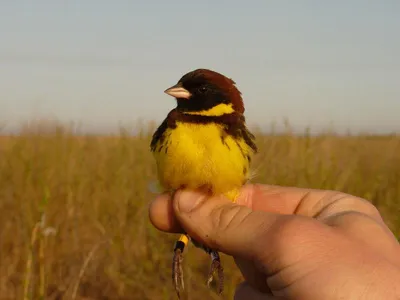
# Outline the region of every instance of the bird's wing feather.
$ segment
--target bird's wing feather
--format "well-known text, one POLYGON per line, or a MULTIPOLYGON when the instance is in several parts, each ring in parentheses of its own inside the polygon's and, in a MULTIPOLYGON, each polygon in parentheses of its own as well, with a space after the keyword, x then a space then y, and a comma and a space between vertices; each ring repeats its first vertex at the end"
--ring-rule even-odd
POLYGON ((150 146, 152 152, 154 152, 156 150, 157 144, 163 140, 164 139, 164 135, 165 133, 168 128, 168 118, 166 118, 157 129, 153 134, 150 146))

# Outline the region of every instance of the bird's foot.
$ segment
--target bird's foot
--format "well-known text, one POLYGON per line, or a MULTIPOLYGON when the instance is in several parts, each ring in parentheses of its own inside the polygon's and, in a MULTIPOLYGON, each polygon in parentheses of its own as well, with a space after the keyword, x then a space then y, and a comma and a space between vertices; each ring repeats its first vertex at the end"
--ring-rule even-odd
POLYGON ((213 280, 214 273, 217 272, 218 278, 218 285, 217 290, 218 294, 222 294, 224 287, 224 273, 219 254, 217 251, 211 250, 210 255, 212 259, 212 260, 208 276, 207 284, 209 288, 211 286, 210 285, 213 280))
POLYGON ((176 292, 178 296, 179 299, 180 297, 180 292, 185 289, 184 288, 183 271, 182 267, 183 255, 182 251, 179 249, 175 249, 174 253, 172 269, 172 274, 173 284, 176 292))
POLYGON ((178 298, 180 298, 180 292, 184 290, 183 268, 182 267, 183 257, 183 253, 185 248, 188 243, 190 238, 187 234, 182 234, 179 239, 175 244, 174 250, 174 254, 172 268, 172 275, 173 285, 177 294, 178 298))

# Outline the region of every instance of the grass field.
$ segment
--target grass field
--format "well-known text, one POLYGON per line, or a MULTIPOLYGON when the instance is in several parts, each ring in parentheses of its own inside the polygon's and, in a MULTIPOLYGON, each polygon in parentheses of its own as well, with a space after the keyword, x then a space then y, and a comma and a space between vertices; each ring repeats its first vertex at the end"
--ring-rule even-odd
MULTIPOLYGON (((75 136, 59 126, 46 130, 28 127, 23 133, 17 136, 0 138, 0 298, 5 299, 41 299, 176 299, 170 278, 171 252, 176 236, 158 232, 148 221, 147 208, 153 196, 147 189, 148 183, 155 180, 155 165, 149 152, 150 128, 145 128, 134 138, 123 132, 119 135, 105 137, 93 136, 75 136)), ((366 198, 376 205, 395 234, 400 234, 400 136, 390 136, 339 136, 329 134, 312 137, 308 135, 297 137, 288 133, 283 135, 258 135, 259 152, 254 163, 258 172, 255 182, 328 189, 336 189, 366 198)), ((190 299, 221 299, 206 288, 205 282, 210 260, 201 250, 191 247, 185 258, 186 285, 190 294, 190 299)), ((242 280, 230 257, 223 256, 226 272, 226 288, 223 299, 232 299, 235 285, 242 280)))

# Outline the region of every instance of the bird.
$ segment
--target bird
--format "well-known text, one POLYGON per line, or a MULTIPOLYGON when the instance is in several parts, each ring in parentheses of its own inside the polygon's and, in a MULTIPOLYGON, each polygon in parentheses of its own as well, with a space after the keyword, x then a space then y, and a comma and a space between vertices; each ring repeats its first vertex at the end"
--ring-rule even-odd
MULTIPOLYGON (((170 111, 166 117, 153 134, 150 145, 156 163, 159 185, 163 191, 168 193, 172 196, 180 189, 200 190, 211 196, 222 195, 234 203, 240 194, 240 188, 250 180, 252 175, 250 167, 253 155, 258 152, 254 136, 247 127, 244 115, 245 110, 242 94, 237 87, 235 81, 218 72, 209 69, 199 68, 184 74, 177 83, 164 91, 168 95, 176 98, 176 107, 170 111)), ((203 249, 212 259, 207 281, 209 287, 216 272, 218 277, 217 293, 222 294, 224 286, 224 276, 222 263, 218 251, 209 248, 194 240, 184 232, 175 243, 172 267, 172 282, 178 297, 184 288, 182 265, 183 259, 183 251, 190 241, 197 247, 203 249)))

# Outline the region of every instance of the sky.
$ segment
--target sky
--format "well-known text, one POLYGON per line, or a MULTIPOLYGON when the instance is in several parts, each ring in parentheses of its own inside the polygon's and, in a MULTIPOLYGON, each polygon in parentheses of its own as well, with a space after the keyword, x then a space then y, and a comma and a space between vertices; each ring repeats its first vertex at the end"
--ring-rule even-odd
POLYGON ((54 1, 46 0, 28 1, 0 1, 0 121, 8 130, 34 119, 54 119, 64 122, 77 121, 84 130, 107 131, 149 120, 160 122, 175 105, 175 100, 162 92, 178 81, 183 74, 198 68, 208 68, 219 72, 235 80, 244 98, 248 123, 266 129, 273 123, 281 124, 286 118, 295 130, 301 131, 308 126, 317 131, 333 127, 337 131, 388 133, 400 130, 400 0, 298 1, 281 0, 225 1, 126 1, 84 0, 54 1))

